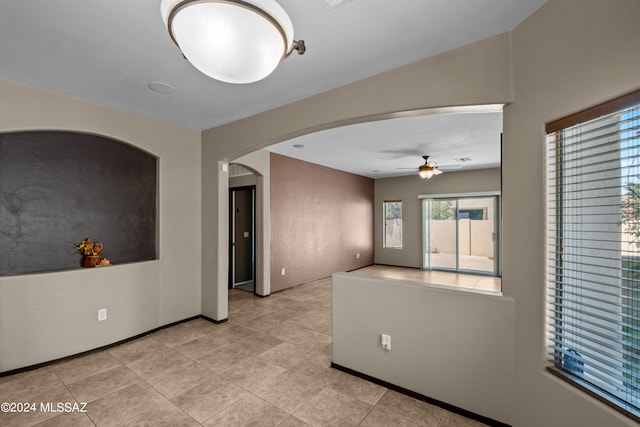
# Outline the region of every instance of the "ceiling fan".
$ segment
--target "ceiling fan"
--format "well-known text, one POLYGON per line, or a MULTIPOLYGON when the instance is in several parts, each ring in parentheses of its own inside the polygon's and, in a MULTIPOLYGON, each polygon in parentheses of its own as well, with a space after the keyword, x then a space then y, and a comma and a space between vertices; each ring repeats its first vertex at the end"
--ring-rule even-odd
POLYGON ((417 169, 419 174, 421 178, 426 179, 430 179, 432 176, 441 174, 443 171, 439 169, 435 163, 429 160, 430 156, 426 155, 421 156, 425 161, 425 163, 417 168, 397 168, 400 169, 410 169, 415 170, 417 169))
POLYGON ((429 156, 427 155, 422 156, 425 161, 426 162, 418 167, 419 176, 424 179, 430 179, 432 176, 441 174, 443 172, 438 169, 435 163, 429 161, 429 156))

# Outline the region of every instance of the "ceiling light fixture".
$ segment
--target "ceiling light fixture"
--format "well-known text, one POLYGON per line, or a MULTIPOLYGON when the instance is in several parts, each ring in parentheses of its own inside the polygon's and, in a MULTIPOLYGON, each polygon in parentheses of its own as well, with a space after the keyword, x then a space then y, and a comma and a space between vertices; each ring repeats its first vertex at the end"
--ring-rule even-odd
POLYGON ((426 179, 430 179, 434 174, 434 167, 426 164, 425 165, 421 165, 419 168, 419 174, 421 178, 426 179))
POLYGON ((300 54, 304 53, 306 48, 303 40, 297 41, 293 40, 293 25, 285 10, 274 0, 161 0, 161 14, 172 40, 180 49, 187 60, 196 68, 205 74, 220 81, 239 84, 255 82, 266 77, 274 71, 278 64, 295 50, 300 54))
POLYGON ((429 179, 433 176, 442 173, 442 171, 438 170, 434 162, 429 162, 429 156, 424 155, 423 158, 425 160, 425 164, 419 166, 418 171, 419 169, 419 176, 424 179, 429 179))

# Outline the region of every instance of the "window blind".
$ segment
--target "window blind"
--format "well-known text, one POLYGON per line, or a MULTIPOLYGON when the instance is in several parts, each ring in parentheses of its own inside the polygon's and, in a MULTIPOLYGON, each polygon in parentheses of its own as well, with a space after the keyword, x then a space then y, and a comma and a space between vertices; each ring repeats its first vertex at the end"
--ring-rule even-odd
MULTIPOLYGON (((548 316, 547 327, 550 370, 619 409, 636 420, 640 420, 640 96, 635 96, 633 104, 577 123, 564 122, 567 126, 547 127, 547 257, 548 316)), ((600 106, 599 113, 607 111, 600 106)))

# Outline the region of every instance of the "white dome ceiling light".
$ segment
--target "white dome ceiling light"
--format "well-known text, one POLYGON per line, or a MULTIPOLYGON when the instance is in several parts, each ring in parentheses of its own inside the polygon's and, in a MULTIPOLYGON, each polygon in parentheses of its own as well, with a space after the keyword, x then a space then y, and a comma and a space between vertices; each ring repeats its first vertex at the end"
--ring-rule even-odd
POLYGON ((213 78, 224 82, 240 84, 255 82, 266 77, 274 71, 278 64, 295 50, 302 55, 306 49, 303 40, 297 41, 293 40, 293 25, 285 10, 274 0, 162 0, 160 7, 162 17, 173 41, 180 49, 187 60, 200 71, 213 78))

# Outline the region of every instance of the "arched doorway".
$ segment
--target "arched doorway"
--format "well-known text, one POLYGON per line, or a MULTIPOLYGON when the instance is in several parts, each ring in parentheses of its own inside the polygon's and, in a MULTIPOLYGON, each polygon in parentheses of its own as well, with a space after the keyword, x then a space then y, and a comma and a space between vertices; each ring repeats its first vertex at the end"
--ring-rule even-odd
MULTIPOLYGON (((239 157, 230 162, 228 166, 228 171, 225 175, 226 193, 229 194, 232 189, 249 189, 254 187, 253 200, 254 217, 253 234, 249 228, 240 229, 238 238, 242 239, 244 243, 252 243, 254 248, 253 261, 253 293, 258 296, 267 296, 271 293, 270 280, 270 260, 269 251, 270 235, 269 231, 270 213, 270 195, 269 153, 263 150, 239 157), (249 231, 249 237, 245 239, 245 232, 249 231)), ((229 249, 232 241, 231 234, 232 230, 231 219, 232 200, 227 195, 224 199, 225 208, 229 213, 229 218, 225 220, 226 225, 225 242, 227 249, 224 255, 230 259, 225 260, 226 265, 225 272, 231 273, 231 253, 229 249)), ((233 280, 225 276, 224 287, 225 291, 229 289, 229 283, 233 280)), ((250 205, 251 198, 249 194, 245 193, 245 202, 250 205)))

